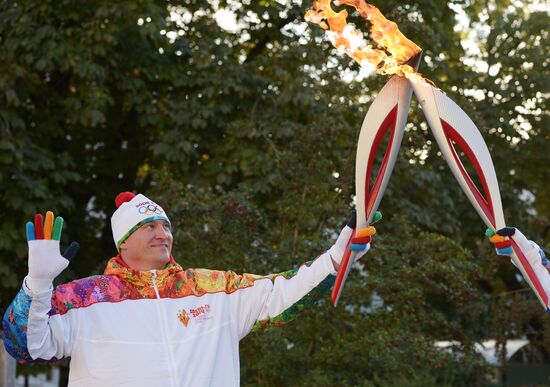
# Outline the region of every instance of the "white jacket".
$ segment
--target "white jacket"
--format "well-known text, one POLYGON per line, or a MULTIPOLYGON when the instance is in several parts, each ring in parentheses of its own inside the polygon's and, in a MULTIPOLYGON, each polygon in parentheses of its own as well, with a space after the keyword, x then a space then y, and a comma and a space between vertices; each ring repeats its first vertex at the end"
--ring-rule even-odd
MULTIPOLYGON (((83 279, 59 286, 53 291, 35 294, 24 284, 22 289, 8 309, 4 318, 5 345, 9 353, 23 363, 39 359, 50 360, 71 357, 70 365, 69 386, 236 386, 240 385, 239 342, 254 326, 279 325, 292 318, 293 312, 304 308, 295 304, 307 294, 310 299, 319 296, 312 292, 334 269, 329 254, 325 253, 314 261, 292 271, 276 275, 264 276, 200 269, 183 269, 174 262, 161 271, 141 272, 130 269, 117 257, 110 260, 104 274, 83 279)), ((318 289, 330 287, 334 277, 330 276, 318 289)))

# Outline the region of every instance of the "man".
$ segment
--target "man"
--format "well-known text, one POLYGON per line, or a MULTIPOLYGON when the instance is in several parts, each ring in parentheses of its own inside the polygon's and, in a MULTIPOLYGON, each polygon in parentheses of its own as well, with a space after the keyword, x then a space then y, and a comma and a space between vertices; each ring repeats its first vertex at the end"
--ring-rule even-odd
MULTIPOLYGON (((541 286, 541 292, 544 292, 549 299, 550 297, 550 264, 543 250, 534 242, 527 239, 522 232, 515 228, 511 227, 506 227, 496 231, 496 235, 491 229, 487 229, 486 234, 494 245, 498 255, 511 256, 512 252, 512 240, 516 243, 523 253, 526 259, 526 264, 538 280, 541 286)), ((546 311, 550 314, 550 308, 546 311)), ((539 291, 535 289, 533 291, 539 291)))
MULTIPOLYGON (((29 251, 29 273, 24 280, 22 289, 8 309, 3 321, 6 348, 11 355, 23 362, 71 357, 69 386, 235 386, 240 383, 238 343, 254 326, 282 323, 292 317, 292 313, 301 308, 294 305, 299 301, 305 302, 312 292, 326 277, 325 286, 330 286, 330 277, 336 273, 355 223, 354 216, 342 231, 335 244, 325 253, 295 270, 275 275, 264 276, 200 269, 182 269, 171 256, 172 237, 170 220, 160 206, 143 195, 126 192, 118 195, 115 201, 118 208, 111 218, 113 237, 119 254, 108 262, 104 275, 92 276, 53 288, 52 281, 66 268, 76 249, 74 244, 63 257, 58 250, 63 219, 48 212, 43 226, 41 215, 35 217, 35 222, 27 224, 29 251)), ((370 237, 351 241, 364 245, 358 256, 364 255, 369 248, 370 237)))

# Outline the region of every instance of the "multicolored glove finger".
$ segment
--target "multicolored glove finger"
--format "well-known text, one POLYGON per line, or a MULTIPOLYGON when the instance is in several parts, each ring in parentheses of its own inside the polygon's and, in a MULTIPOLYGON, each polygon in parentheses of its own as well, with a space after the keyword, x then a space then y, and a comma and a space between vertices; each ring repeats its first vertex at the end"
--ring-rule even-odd
POLYGON ((27 222, 26 224, 26 228, 27 240, 30 241, 35 240, 34 222, 27 222))
POLYGON ((369 227, 361 229, 356 232, 356 236, 352 238, 349 246, 350 250, 355 251, 363 251, 367 249, 367 245, 372 241, 372 235, 376 234, 376 230, 373 226, 369 226, 369 227))
POLYGON ((485 235, 489 238, 490 242, 494 244, 496 251, 498 255, 506 256, 510 256, 513 252, 511 239, 510 241, 509 237, 515 234, 515 228, 510 227, 506 227, 501 229, 496 231, 496 232, 489 228, 486 230, 485 235))
POLYGON ((60 240, 63 226, 64 222, 64 220, 62 217, 58 216, 55 220, 53 231, 52 239, 55 240, 60 240))
POLYGON ((76 255, 80 247, 79 243, 75 241, 73 241, 65 251, 62 256, 69 261, 71 261, 76 255))
POLYGON ((350 217, 346 225, 351 228, 354 229, 356 226, 356 210, 352 210, 350 217))
POLYGON ((497 234, 501 236, 510 237, 514 235, 516 231, 516 228, 514 227, 505 227, 496 231, 496 235, 497 234))
POLYGON ((34 218, 34 225, 35 237, 34 239, 38 240, 42 240, 44 239, 43 226, 43 219, 42 214, 36 214, 34 218))
POLYGON ((52 238, 53 224, 54 220, 54 216, 52 211, 47 211, 44 224, 44 239, 47 240, 51 240, 52 238))

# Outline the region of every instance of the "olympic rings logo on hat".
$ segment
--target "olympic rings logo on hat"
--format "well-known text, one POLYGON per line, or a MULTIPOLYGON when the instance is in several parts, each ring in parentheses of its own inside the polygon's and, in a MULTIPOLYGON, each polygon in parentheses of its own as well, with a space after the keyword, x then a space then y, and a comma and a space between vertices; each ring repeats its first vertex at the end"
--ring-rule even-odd
POLYGON ((140 214, 147 215, 151 215, 155 214, 158 215, 162 215, 163 211, 162 210, 159 206, 151 204, 147 204, 149 205, 139 207, 138 211, 140 214))

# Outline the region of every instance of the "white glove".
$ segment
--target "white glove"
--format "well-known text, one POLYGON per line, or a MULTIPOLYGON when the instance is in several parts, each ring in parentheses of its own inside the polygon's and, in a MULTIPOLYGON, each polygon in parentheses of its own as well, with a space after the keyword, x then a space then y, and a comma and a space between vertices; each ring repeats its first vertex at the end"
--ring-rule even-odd
MULTIPOLYGON (((335 244, 329 249, 329 253, 333 261, 339 266, 341 263, 347 247, 348 247, 348 241, 350 247, 355 253, 355 261, 361 259, 368 251, 370 247, 371 236, 375 234, 376 230, 372 226, 355 232, 360 236, 353 235, 356 224, 356 214, 354 210, 346 226, 342 230, 335 244)), ((373 223, 381 219, 381 214, 377 211, 373 223)))
MULTIPOLYGON (((342 230, 337 239, 334 245, 329 249, 329 253, 334 262, 335 262, 339 265, 341 262, 345 253, 348 242, 354 233, 353 229, 346 225, 342 230)), ((368 243, 363 251, 358 251, 355 257, 356 261, 363 257, 367 253, 370 248, 370 243, 368 243)))
POLYGON ((28 274, 25 279, 25 286, 34 293, 40 293, 46 291, 50 291, 53 287, 53 281, 68 265, 71 259, 75 256, 79 246, 77 242, 73 242, 62 256, 60 252, 60 239, 63 223, 63 218, 57 217, 54 224, 52 211, 47 211, 44 227, 42 224, 42 214, 36 214, 34 224, 31 222, 27 222, 27 235, 29 252, 28 263, 28 274))
POLYGON ((495 244, 496 251, 498 255, 511 256, 512 251, 513 251, 511 246, 507 246, 508 238, 512 239, 518 246, 531 265, 537 265, 541 263, 545 266, 549 266, 543 251, 535 242, 528 240, 525 236, 519 229, 512 227, 506 227, 496 231, 496 235, 490 236, 490 241, 495 244), (499 237, 503 238, 505 241, 500 241, 499 237))

